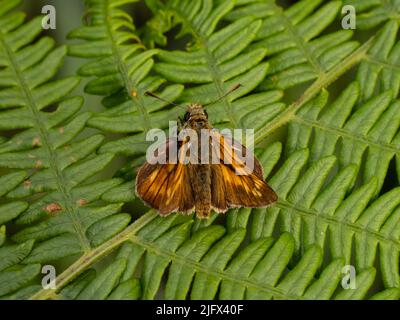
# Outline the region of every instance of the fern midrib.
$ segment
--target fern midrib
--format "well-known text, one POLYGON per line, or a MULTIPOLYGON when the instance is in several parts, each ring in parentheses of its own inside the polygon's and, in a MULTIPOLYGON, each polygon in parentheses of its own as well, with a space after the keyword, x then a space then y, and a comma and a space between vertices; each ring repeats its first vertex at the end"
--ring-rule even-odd
MULTIPOLYGON (((281 290, 273 286, 258 283, 242 277, 237 277, 235 274, 203 266, 201 262, 191 260, 184 256, 180 256, 174 252, 164 251, 151 242, 146 241, 136 236, 137 232, 159 215, 151 210, 136 221, 119 234, 98 247, 83 255, 61 274, 57 277, 58 291, 78 275, 104 256, 124 242, 128 240, 140 246, 156 255, 169 259, 169 261, 178 263, 200 272, 216 277, 221 280, 231 281, 242 285, 248 288, 253 288, 263 292, 266 292, 276 297, 281 297, 287 299, 305 299, 301 296, 288 294, 281 290)), ((334 216, 326 216, 318 213, 311 209, 303 208, 285 201, 280 200, 275 205, 282 209, 290 209, 302 216, 312 217, 323 220, 328 224, 335 224, 342 228, 349 229, 357 233, 364 234, 374 237, 379 241, 387 242, 400 249, 400 241, 386 237, 380 233, 373 230, 364 228, 352 222, 338 219, 334 216)), ((56 290, 41 290, 30 298, 33 299, 40 299, 57 298, 56 290)))
POLYGON ((317 58, 313 54, 309 47, 300 34, 298 34, 291 21, 284 13, 283 9, 279 6, 274 3, 272 7, 276 15, 279 16, 284 25, 286 30, 288 30, 291 37, 296 44, 298 49, 303 52, 304 57, 305 57, 314 69, 314 70, 320 78, 325 74, 325 70, 319 62, 317 58))
POLYGON ((357 141, 369 146, 399 155, 400 153, 400 146, 384 142, 381 142, 377 140, 370 139, 368 136, 357 134, 351 131, 336 127, 325 125, 315 120, 311 120, 300 116, 299 115, 295 115, 292 120, 293 121, 305 125, 312 127, 318 128, 319 130, 324 131, 335 134, 339 137, 344 137, 352 140, 357 141))
POLYGON ((357 64, 362 60, 366 58, 368 51, 372 45, 375 35, 369 39, 369 40, 343 60, 343 61, 332 68, 327 72, 323 74, 307 88, 303 95, 302 95, 280 114, 260 129, 259 129, 255 138, 255 144, 259 143, 267 136, 283 125, 292 120, 296 113, 296 111, 316 96, 322 89, 327 87, 339 77, 352 67, 357 64))
POLYGON ((186 256, 182 256, 174 252, 161 249, 153 243, 140 238, 136 235, 138 231, 159 215, 155 211, 151 210, 136 221, 119 234, 93 250, 84 254, 62 273, 56 278, 57 290, 41 290, 29 298, 31 299, 38 300, 53 298, 57 299, 57 292, 77 276, 101 258, 126 241, 130 241, 135 244, 156 255, 167 259, 171 262, 178 263, 198 272, 201 272, 219 279, 233 282, 240 284, 247 288, 252 288, 262 292, 265 292, 275 297, 279 297, 285 299, 306 299, 302 296, 298 295, 289 294, 274 286, 265 284, 261 284, 255 280, 250 280, 245 277, 238 276, 234 273, 226 272, 213 268, 213 266, 205 266, 200 262, 192 260, 186 256))
POLYGON ((151 124, 151 120, 148 113, 146 108, 143 103, 142 96, 137 88, 134 87, 130 80, 129 74, 129 70, 128 70, 118 46, 117 41, 113 33, 113 29, 110 23, 111 19, 108 18, 111 16, 109 11, 110 9, 109 0, 108 0, 105 7, 106 12, 106 16, 104 20, 107 28, 107 32, 111 41, 113 55, 116 59, 118 64, 118 68, 122 77, 123 81, 129 97, 133 103, 137 106, 140 113, 143 119, 142 124, 144 127, 144 131, 146 132, 152 128, 151 124), (139 93, 135 96, 131 95, 134 91, 139 93))
MULTIPOLYGON (((221 98, 226 93, 223 87, 223 81, 221 75, 221 73, 216 60, 212 53, 209 49, 208 43, 208 39, 200 33, 190 21, 186 18, 184 14, 180 12, 178 8, 172 7, 166 7, 170 10, 174 11, 175 13, 188 28, 192 34, 198 41, 201 45, 204 51, 207 63, 207 67, 209 68, 214 85, 215 85, 219 95, 221 98)), ((225 110, 229 118, 229 120, 234 127, 240 127, 240 122, 235 115, 231 104, 227 97, 223 97, 224 106, 225 110)))
POLYGON ((386 235, 371 229, 367 227, 359 226, 356 222, 352 222, 344 219, 338 219, 334 216, 327 216, 316 211, 312 209, 308 208, 301 207, 296 204, 291 203, 283 200, 280 200, 274 205, 282 209, 292 210, 294 212, 303 217, 311 217, 315 220, 319 219, 325 221, 329 225, 333 224, 337 225, 342 228, 343 227, 348 229, 356 233, 360 234, 364 234, 377 240, 381 242, 387 242, 392 244, 400 250, 400 241, 386 236, 386 235))
POLYGON ((70 189, 67 181, 64 176, 60 164, 59 166, 57 155, 51 146, 50 139, 45 125, 28 85, 25 80, 22 70, 19 69, 17 61, 14 57, 13 52, 4 38, 4 34, 0 31, 0 41, 5 51, 7 58, 10 63, 10 67, 18 83, 22 90, 36 127, 39 133, 42 146, 44 148, 49 161, 49 167, 55 179, 58 190, 62 196, 66 211, 68 214, 73 224, 74 229, 79 239, 82 250, 86 252, 90 250, 90 243, 86 236, 84 229, 80 222, 70 189))
POLYGON ((400 65, 398 65, 391 63, 382 60, 377 58, 370 55, 367 55, 366 60, 367 61, 371 63, 387 69, 392 69, 400 72, 400 65))
POLYGON ((234 273, 230 272, 226 272, 217 269, 213 269, 213 266, 205 266, 200 262, 191 259, 186 256, 182 256, 171 251, 164 251, 152 243, 144 240, 132 235, 129 240, 138 245, 144 248, 155 255, 166 258, 173 263, 177 263, 184 266, 201 273, 216 277, 221 281, 230 281, 242 285, 247 288, 257 289, 259 291, 266 292, 275 297, 279 297, 285 299, 305 299, 301 296, 288 294, 274 286, 265 284, 260 285, 260 283, 255 280, 249 280, 245 278, 239 277, 234 273))

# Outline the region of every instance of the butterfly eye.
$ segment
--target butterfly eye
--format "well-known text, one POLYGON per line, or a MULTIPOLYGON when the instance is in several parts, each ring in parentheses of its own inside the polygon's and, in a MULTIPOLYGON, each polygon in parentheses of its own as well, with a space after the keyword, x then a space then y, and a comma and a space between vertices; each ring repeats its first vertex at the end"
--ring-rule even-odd
POLYGON ((184 116, 184 119, 183 119, 186 123, 188 121, 190 117, 190 113, 188 112, 186 112, 184 116))

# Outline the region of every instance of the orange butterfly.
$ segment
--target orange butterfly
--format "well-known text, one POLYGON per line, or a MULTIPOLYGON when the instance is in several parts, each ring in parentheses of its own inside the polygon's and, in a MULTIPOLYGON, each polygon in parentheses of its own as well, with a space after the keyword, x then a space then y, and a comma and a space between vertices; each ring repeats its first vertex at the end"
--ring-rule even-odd
MULTIPOLYGON (((190 213, 195 211, 198 218, 208 218, 212 210, 219 213, 225 213, 229 208, 248 207, 255 208, 267 206, 277 201, 277 195, 267 184, 264 180, 262 167, 257 159, 242 145, 232 138, 223 135, 213 129, 208 120, 208 116, 203 106, 196 104, 190 104, 184 117, 183 130, 191 130, 201 137, 201 130, 206 130, 209 134, 206 141, 208 148, 206 158, 214 161, 196 161, 204 150, 197 146, 199 152, 187 162, 187 152, 193 144, 193 139, 187 137, 181 141, 168 139, 157 148, 154 155, 166 158, 166 163, 158 163, 151 158, 139 169, 136 180, 136 193, 146 204, 155 209, 164 216, 173 212, 190 213), (171 149, 177 151, 171 153, 171 149)), ((153 94, 148 93, 148 95, 159 98, 153 94)), ((229 91, 237 89, 239 85, 229 91)))

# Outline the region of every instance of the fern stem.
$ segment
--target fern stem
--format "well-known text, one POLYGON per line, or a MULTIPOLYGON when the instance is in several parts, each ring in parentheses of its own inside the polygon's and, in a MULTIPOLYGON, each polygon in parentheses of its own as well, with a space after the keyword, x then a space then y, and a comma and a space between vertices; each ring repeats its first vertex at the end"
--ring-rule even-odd
POLYGON ((151 210, 141 217, 128 227, 122 232, 98 247, 84 254, 62 273, 56 278, 57 289, 51 290, 47 290, 43 289, 38 292, 29 298, 31 300, 43 300, 56 297, 56 292, 62 288, 77 276, 89 267, 99 259, 107 254, 124 242, 130 239, 141 229, 151 221, 158 216, 156 212, 151 210))
POLYGON ((337 65, 329 71, 320 75, 316 81, 311 85, 299 99, 294 102, 284 111, 264 127, 258 130, 255 140, 255 144, 261 142, 264 138, 289 121, 295 116, 297 110, 317 95, 322 89, 327 87, 352 67, 357 64, 362 60, 367 58, 367 53, 373 43, 375 36, 373 36, 359 48, 351 54, 339 64, 337 65))
POLYGON ((134 243, 146 249, 146 251, 158 256, 163 257, 173 262, 189 268, 196 271, 196 273, 204 273, 215 278, 236 283, 241 285, 249 289, 255 289, 259 292, 264 292, 269 294, 276 298, 291 300, 304 300, 305 298, 299 295, 289 294, 282 290, 272 285, 264 284, 266 283, 261 284, 242 276, 238 276, 234 273, 224 271, 214 270, 209 267, 205 267, 199 262, 187 258, 170 251, 160 250, 153 242, 149 242, 135 236, 133 236, 129 239, 134 243))
MULTIPOLYGON (((243 285, 244 287, 256 289, 261 292, 266 292, 276 297, 287 299, 303 299, 303 297, 289 294, 271 285, 261 284, 233 274, 218 270, 213 270, 209 268, 205 268, 200 262, 191 260, 186 257, 180 256, 174 252, 161 250, 153 243, 136 236, 137 232, 159 215, 155 211, 150 211, 128 227, 122 232, 103 244, 89 252, 83 255, 61 274, 56 278, 57 290, 41 290, 29 298, 32 300, 40 300, 53 298, 57 298, 57 292, 84 271, 101 258, 108 254, 125 241, 130 241, 155 255, 166 258, 172 262, 188 266, 193 270, 211 275, 219 279, 230 281, 243 285)), ((394 239, 383 237, 381 234, 370 229, 366 229, 349 222, 339 220, 332 216, 317 215, 313 210, 302 208, 284 201, 280 201, 275 205, 283 209, 290 209, 301 215, 321 219, 331 224, 336 224, 349 229, 357 233, 362 233, 375 238, 379 241, 388 241, 399 247, 400 243, 394 239)))
POLYGON ((232 273, 206 268, 199 262, 190 260, 186 257, 180 256, 174 252, 161 250, 154 244, 136 236, 137 232, 159 215, 155 211, 151 210, 140 218, 134 223, 128 227, 122 232, 95 249, 83 255, 61 274, 56 278, 57 289, 53 290, 48 290, 42 289, 28 299, 33 300, 58 299, 57 292, 72 280, 98 260, 109 253, 114 249, 124 242, 129 240, 133 243, 142 247, 147 251, 159 256, 164 257, 174 262, 187 266, 198 272, 202 272, 216 277, 223 280, 232 281, 243 285, 248 288, 254 288, 261 292, 266 292, 278 298, 289 299, 305 299, 297 295, 288 294, 282 290, 275 287, 273 285, 261 284, 236 275, 232 273))

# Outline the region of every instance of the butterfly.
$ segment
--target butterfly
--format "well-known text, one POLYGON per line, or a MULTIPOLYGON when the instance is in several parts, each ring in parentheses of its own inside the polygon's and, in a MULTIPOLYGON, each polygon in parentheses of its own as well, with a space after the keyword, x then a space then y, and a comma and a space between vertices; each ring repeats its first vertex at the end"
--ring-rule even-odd
MULTIPOLYGON (((263 168, 254 155, 245 147, 231 137, 224 135, 213 129, 208 119, 208 115, 203 105, 194 103, 188 105, 182 123, 182 130, 190 130, 195 133, 195 138, 201 136, 201 131, 208 133, 205 143, 207 148, 200 149, 200 145, 194 147, 194 151, 198 148, 198 154, 188 159, 187 154, 193 144, 193 136, 186 137, 182 140, 166 139, 155 151, 154 155, 160 158, 164 157, 166 163, 157 163, 154 159, 150 159, 142 165, 138 171, 136 179, 136 194, 149 206, 155 209, 163 216, 176 212, 187 214, 195 212, 199 219, 209 218, 212 210, 218 213, 224 213, 231 208, 247 207, 252 208, 265 207, 277 201, 277 195, 274 191, 264 180, 263 168), (207 151, 207 158, 214 161, 200 161, 201 153, 207 151)), ((237 85, 228 92, 229 93, 241 86, 237 85)), ((152 93, 148 93, 148 95, 159 98, 152 93)))

